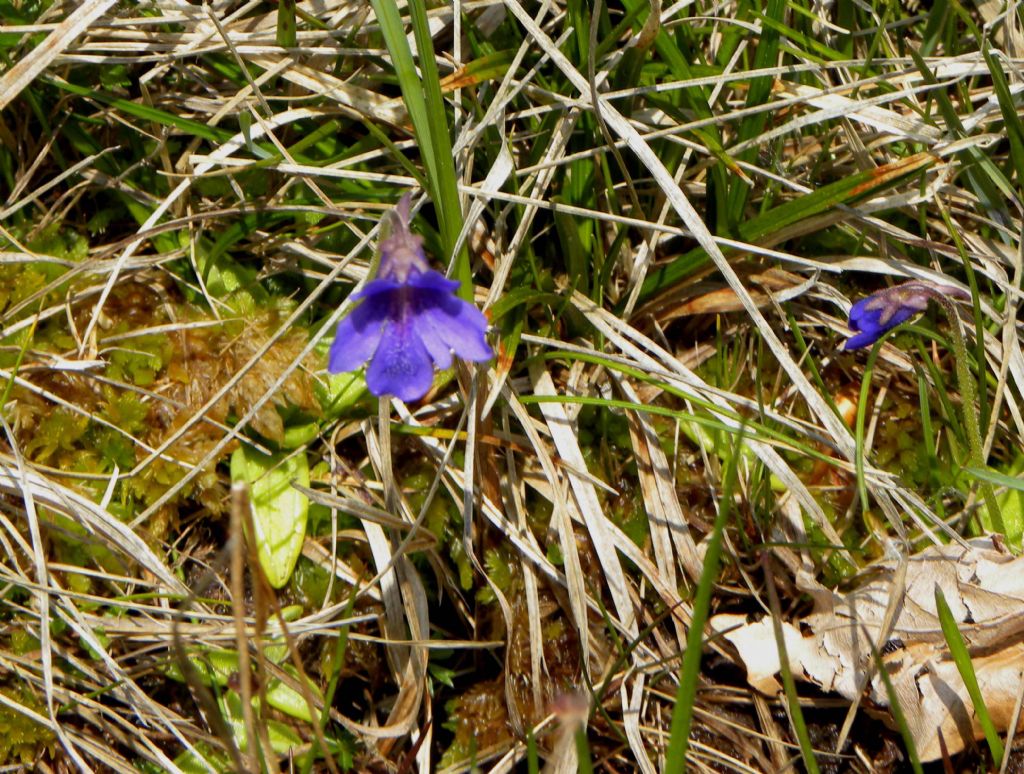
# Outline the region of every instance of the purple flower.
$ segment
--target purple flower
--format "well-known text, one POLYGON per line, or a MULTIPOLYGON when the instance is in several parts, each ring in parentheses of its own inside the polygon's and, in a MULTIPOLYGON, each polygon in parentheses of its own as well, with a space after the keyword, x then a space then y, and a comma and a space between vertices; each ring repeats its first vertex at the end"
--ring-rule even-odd
POLYGON ((949 296, 969 300, 971 296, 959 288, 938 285, 924 281, 912 281, 881 290, 858 301, 851 309, 849 315, 849 327, 857 333, 843 343, 843 349, 850 350, 865 347, 874 343, 887 332, 926 309, 931 299, 949 296))
POLYGON ((475 306, 455 296, 460 283, 448 279, 430 268, 422 248, 422 239, 409 230, 409 212, 411 196, 406 194, 391 214, 392 233, 380 245, 380 268, 377 277, 351 298, 362 301, 354 310, 339 322, 329 354, 328 370, 333 373, 355 370, 370 360, 366 375, 367 387, 375 395, 391 394, 406 402, 421 399, 432 386, 434 368, 446 369, 452 366, 452 352, 467 361, 484 362, 494 355, 486 340, 487 320, 475 306))

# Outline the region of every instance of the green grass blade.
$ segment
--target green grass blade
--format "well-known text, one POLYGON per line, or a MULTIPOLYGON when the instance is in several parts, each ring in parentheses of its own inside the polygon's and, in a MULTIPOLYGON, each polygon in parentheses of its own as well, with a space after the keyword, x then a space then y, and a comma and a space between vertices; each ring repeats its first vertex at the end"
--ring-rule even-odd
POLYGON ((201 138, 213 143, 222 143, 227 141, 235 134, 228 130, 220 129, 155 108, 112 96, 104 92, 57 79, 49 79, 49 83, 66 92, 97 101, 137 118, 177 129, 183 133, 201 138))
POLYGON ((687 637, 687 645, 680 672, 680 682, 675 701, 666 760, 666 771, 679 772, 684 771, 691 724, 700 668, 704 631, 714 584, 718 576, 724 531, 730 512, 740 456, 739 450, 743 442, 742 429, 736 440, 726 470, 718 509, 693 605, 692 617, 687 637))
POLYGON ((1019 491, 1024 491, 1024 479, 1017 477, 1008 475, 995 470, 972 467, 967 467, 962 470, 980 481, 985 481, 994 485, 1008 488, 1019 491))
MULTIPOLYGON (((350 630, 348 625, 340 627, 331 658, 329 662, 328 682, 324 695, 323 710, 318 720, 321 732, 326 729, 330 720, 330 711, 345 661, 350 630)), ((353 587, 342 614, 342 620, 352 617, 358 596, 357 587, 353 587)), ((315 762, 315 756, 312 750, 300 760, 300 774, 309 774, 315 762)), ((319 737, 314 737, 316 746, 319 746, 319 737)), ((326 756, 330 751, 324 750, 322 751, 326 756)))
POLYGON ((936 583, 935 590, 935 598, 938 616, 945 640, 970 697, 979 724, 983 731, 994 762, 994 767, 998 769, 1004 754, 1004 748, 987 709, 967 647, 958 625, 940 587, 936 583))
MULTIPOLYGON (((720 163, 711 167, 712 184, 717 208, 724 211, 729 182, 729 170, 737 168, 734 160, 725 153, 719 129, 713 124, 694 131, 694 135, 720 163)), ((695 76, 692 67, 680 45, 664 27, 659 25, 653 44, 659 58, 667 67, 676 81, 683 82, 692 80, 695 76)), ((714 116, 705 87, 695 86, 681 90, 679 97, 683 107, 698 119, 709 119, 714 116)), ((652 5, 647 0, 622 0, 630 16, 635 14, 634 28, 639 31, 646 21, 652 5)), ((653 105, 657 102, 649 94, 646 100, 653 105)), ((669 170, 676 171, 674 163, 669 170)))
MULTIPOLYGON (((780 37, 778 28, 770 23, 763 23, 754 58, 753 68, 757 70, 766 69, 777 65, 780 37)), ((744 212, 750 187, 741 177, 735 176, 730 179, 726 218, 733 232, 744 220, 744 212)), ((747 91, 746 108, 754 108, 764 104, 770 97, 774 78, 769 77, 759 77, 751 80, 747 91)), ((743 119, 738 128, 737 142, 743 143, 762 133, 770 111, 757 111, 743 119)), ((781 22, 786 9, 786 0, 769 0, 763 16, 766 21, 781 22)), ((758 152, 757 147, 750 147, 739 156, 744 161, 752 161, 758 152)))
MULTIPOLYGON (((869 198, 897 185, 935 163, 935 157, 929 153, 923 152, 884 166, 864 171, 829 184, 815 191, 780 205, 740 225, 738 229, 740 237, 745 242, 757 244, 786 227, 833 210, 841 205, 848 205, 869 198)), ((677 282, 696 269, 706 264, 709 260, 702 249, 695 249, 663 267, 650 273, 642 287, 639 299, 643 301, 677 282)))
MULTIPOLYGON (((968 251, 946 208, 942 207, 939 211, 959 254, 963 266, 964 274, 971 292, 972 301, 975 343, 973 355, 976 363, 980 364, 978 377, 974 381, 967 368, 966 378, 971 378, 976 384, 978 422, 982 436, 987 433, 989 420, 988 384, 984 364, 986 363, 984 317, 981 305, 981 296, 977 279, 968 251)), ((975 411, 975 406, 964 406, 964 411, 975 411)), ((952 341, 955 348, 956 337, 954 334, 952 341)), ((966 357, 962 362, 967 365, 966 357)), ((954 324, 952 318, 949 323, 954 324)))
MULTIPOLYGON (((963 159, 966 173, 981 201, 983 209, 1007 214, 1004 198, 1014 201, 1018 199, 1016 191, 992 160, 976 146, 970 145, 956 155, 963 159)), ((967 133, 952 101, 943 89, 935 89, 930 93, 935 99, 950 132, 954 138, 965 138, 967 133)), ((938 86, 937 79, 920 54, 911 47, 908 52, 926 83, 938 86)))
MULTIPOLYGON (((2 396, 0 396, 0 415, 6 418, 8 413, 5 408, 15 385, 15 377, 22 365, 25 355, 32 346, 38 322, 38 315, 32 322, 28 332, 24 335, 21 343, 18 348, 18 353, 9 377, 5 382, 2 396)), ((44 302, 40 301, 40 310, 44 302)))
POLYGON ((526 741, 527 749, 526 755, 527 765, 527 770, 529 774, 539 774, 540 768, 536 736, 532 727, 527 730, 527 737, 526 741))
POLYGON ((579 774, 593 774, 593 765, 586 730, 581 727, 574 732, 574 739, 578 762, 577 767, 579 774))
POLYGON ((294 48, 297 44, 296 0, 278 0, 276 39, 278 45, 284 48, 294 48))
MULTIPOLYGON (((940 461, 937 453, 933 427, 931 404, 927 379, 922 369, 918 365, 915 369, 917 376, 922 435, 922 452, 928 464, 930 482, 934 484, 939 479, 940 461)), ((936 504, 940 517, 942 516, 942 502, 940 498, 936 504)))
MULTIPOLYGON (((763 14, 759 16, 763 25, 775 30, 793 44, 797 44, 804 49, 798 53, 801 58, 809 58, 815 55, 823 61, 840 61, 849 58, 841 52, 828 46, 811 36, 801 32, 773 17, 763 14)), ((807 13, 805 9, 793 8, 796 13, 807 13)), ((780 44, 780 50, 786 51, 788 47, 780 44)))
POLYGON ((948 0, 935 0, 928 14, 928 21, 922 37, 922 43, 919 50, 922 57, 931 56, 940 42, 942 34, 949 16, 949 5, 948 0))
POLYGON ((1018 108, 1013 99, 1004 73, 1000 64, 991 48, 986 48, 983 53, 991 75, 993 88, 996 95, 1004 121, 1004 132, 1009 141, 1010 155, 1010 160, 1017 177, 1018 185, 1024 182, 1024 128, 1018 115, 1018 108))
MULTIPOLYGON (((432 151, 436 159, 435 205, 437 209, 441 234, 445 244, 448 258, 454 258, 453 253, 462 225, 462 214, 458 191, 454 159, 445 105, 440 85, 440 80, 433 53, 433 42, 430 33, 424 0, 409 0, 409 8, 418 50, 422 79, 419 85, 425 96, 432 151)), ((463 247, 456 261, 456 276, 463 284, 462 291, 471 300, 472 294, 468 250, 463 247)))
POLYGON ((864 371, 858 400, 855 424, 855 472, 859 495, 861 500, 861 508, 866 511, 869 505, 866 481, 864 472, 865 460, 865 426, 871 382, 874 366, 881 349, 882 344, 888 336, 883 336, 882 340, 875 344, 869 354, 864 371))
MULTIPOLYGON (((427 166, 432 167, 435 161, 429 142, 429 124, 425 99, 405 33, 405 29, 396 3, 391 0, 370 0, 391 58, 407 110, 427 166)), ((436 173, 432 171, 429 176, 432 185, 436 180, 436 173)))
POLYGON ((768 593, 771 612, 771 619, 778 652, 780 667, 780 674, 782 678, 788 712, 800 748, 803 761, 808 774, 819 774, 819 770, 808 730, 804 720, 788 656, 782 625, 781 608, 774 581, 771 575, 771 555, 765 551, 761 558, 766 578, 766 589, 768 593))
MULTIPOLYGON (((448 257, 452 257, 462 224, 462 216, 457 187, 453 153, 437 68, 433 56, 433 43, 428 27, 425 7, 422 0, 410 0, 409 6, 412 25, 418 51, 422 76, 417 73, 396 0, 371 0, 396 72, 402 94, 426 168, 431 197, 436 209, 441 236, 448 257)), ((459 293, 468 300, 472 293, 468 251, 464 246, 455 261, 455 276, 463 283, 459 293)))

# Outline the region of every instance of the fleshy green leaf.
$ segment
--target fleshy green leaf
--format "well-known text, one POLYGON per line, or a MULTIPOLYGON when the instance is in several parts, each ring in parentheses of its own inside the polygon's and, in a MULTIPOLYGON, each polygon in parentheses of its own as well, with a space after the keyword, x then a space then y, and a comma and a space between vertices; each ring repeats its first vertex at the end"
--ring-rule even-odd
POLYGON ((309 503, 307 497, 292 487, 292 481, 308 488, 309 482, 308 460, 303 452, 288 456, 277 454, 269 456, 243 446, 233 454, 231 464, 232 482, 244 481, 249 484, 254 528, 259 561, 271 585, 278 589, 288 581, 300 554, 307 527, 309 503))
MULTIPOLYGON (((248 750, 246 727, 240 697, 235 692, 226 692, 220 696, 219 702, 222 713, 230 726, 239 745, 242 750, 248 750)), ((298 734, 286 725, 276 720, 260 718, 259 722, 265 724, 270 745, 273 751, 280 755, 288 754, 292 749, 301 745, 302 741, 298 734)))
POLYGON ((362 372, 329 374, 325 378, 314 385, 314 392, 327 420, 334 420, 342 416, 367 394, 365 378, 362 372))
MULTIPOLYGON (((1004 536, 1009 544, 1015 548, 1019 547, 1024 539, 1024 477, 1024 455, 1017 457, 1005 472, 983 468, 967 467, 962 471, 965 475, 998 487, 1006 487, 1006 491, 997 496, 1003 524, 1004 536)), ((984 531, 989 532, 999 531, 986 505, 982 503, 978 508, 977 517, 984 531)))
MULTIPOLYGON (((190 659, 199 677, 206 686, 226 687, 229 683, 230 678, 239 671, 239 663, 238 652, 233 650, 209 650, 190 659)), ((308 706, 301 692, 280 680, 272 679, 267 682, 265 693, 267 704, 292 717, 313 723, 308 706)), ((271 652, 278 649, 268 647, 266 656, 273 662, 279 662, 287 656, 287 650, 282 647, 278 653, 271 652)), ((167 673, 172 679, 183 681, 184 679, 179 666, 171 663, 167 673)), ((301 679, 294 667, 289 664, 283 664, 280 668, 296 680, 301 679)), ((322 696, 318 688, 311 682, 307 681, 307 686, 314 699, 322 701, 322 696)))

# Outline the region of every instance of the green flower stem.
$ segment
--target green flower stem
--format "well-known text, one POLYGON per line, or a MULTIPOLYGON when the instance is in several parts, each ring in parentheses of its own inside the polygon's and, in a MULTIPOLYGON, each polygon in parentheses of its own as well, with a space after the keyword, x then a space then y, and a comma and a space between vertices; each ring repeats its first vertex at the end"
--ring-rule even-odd
MULTIPOLYGON (((986 468, 983 444, 977 412, 977 392, 975 383, 969 367, 968 351, 959 316, 955 304, 946 296, 937 293, 932 296, 943 309, 951 324, 952 342, 957 378, 961 394, 963 422, 969 446, 969 466, 977 468, 986 468)), ((993 525, 998 532, 1005 535, 1006 531, 992 484, 982 480, 979 484, 982 496, 993 525)))

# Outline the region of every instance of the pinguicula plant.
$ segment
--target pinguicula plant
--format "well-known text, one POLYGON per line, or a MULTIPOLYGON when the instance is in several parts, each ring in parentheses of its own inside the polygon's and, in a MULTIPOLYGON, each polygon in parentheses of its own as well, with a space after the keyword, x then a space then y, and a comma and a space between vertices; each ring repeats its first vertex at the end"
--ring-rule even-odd
POLYGON ((410 230, 411 194, 406 194, 390 214, 391 233, 380 243, 380 261, 378 275, 352 298, 361 303, 339 323, 329 354, 328 370, 333 373, 357 370, 369 360, 366 376, 367 387, 375 396, 393 395, 406 402, 421 399, 432 386, 434 368, 446 369, 452 366, 452 352, 470 362, 485 362, 494 356, 486 340, 487 320, 478 308, 454 295, 461 283, 446 278, 430 268, 422 246, 422 238, 410 230))
MULTIPOLYGON (((970 372, 967 348, 954 300, 970 301, 971 295, 962 289, 932 282, 915 280, 877 291, 854 304, 849 312, 849 327, 856 333, 844 342, 843 348, 847 350, 862 348, 878 342, 884 334, 926 309, 930 300, 936 301, 950 320, 952 344, 958 383, 960 388, 963 419, 970 451, 969 465, 978 468, 985 467, 985 458, 979 421, 976 411, 977 395, 975 382, 970 372)), ((985 506, 996 530, 1005 534, 1005 529, 992 486, 982 481, 980 487, 985 506)))

